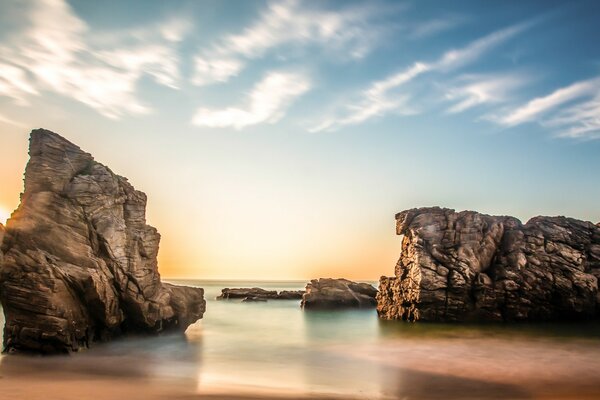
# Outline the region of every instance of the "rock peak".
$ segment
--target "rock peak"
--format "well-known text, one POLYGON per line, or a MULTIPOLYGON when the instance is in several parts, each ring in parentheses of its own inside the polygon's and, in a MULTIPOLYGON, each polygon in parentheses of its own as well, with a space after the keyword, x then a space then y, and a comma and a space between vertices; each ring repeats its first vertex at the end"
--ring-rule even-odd
POLYGON ((170 329, 184 330, 203 315, 205 304, 202 289, 173 286, 161 282, 157 262, 160 234, 145 222, 146 194, 136 190, 126 179, 115 174, 77 146, 54 132, 42 129, 31 131, 29 157, 25 175, 25 188, 19 207, 7 225, 3 247, 4 259, 0 266, 0 297, 6 317, 4 344, 6 350, 24 350, 50 353, 72 351, 87 346, 92 342, 132 332, 159 332, 170 329))

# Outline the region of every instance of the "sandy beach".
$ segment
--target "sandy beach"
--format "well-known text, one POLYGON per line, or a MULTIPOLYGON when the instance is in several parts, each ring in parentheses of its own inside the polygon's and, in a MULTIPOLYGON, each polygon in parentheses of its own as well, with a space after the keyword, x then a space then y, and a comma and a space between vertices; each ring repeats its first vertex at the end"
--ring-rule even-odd
POLYGON ((332 357, 350 351, 353 362, 366 368, 375 364, 381 368, 381 393, 376 397, 368 393, 328 392, 324 393, 296 388, 283 389, 274 381, 272 386, 238 383, 233 375, 228 384, 204 382, 202 373, 186 376, 169 376, 168 368, 159 376, 149 373, 148 361, 138 357, 94 355, 93 350, 85 354, 63 357, 43 357, 3 356, 0 364, 1 399, 92 399, 96 400, 123 399, 133 400, 172 399, 248 400, 263 399, 444 399, 600 399, 600 383, 596 377, 600 367, 600 349, 596 340, 575 339, 503 338, 475 338, 458 340, 454 338, 409 338, 402 341, 386 341, 377 345, 359 345, 352 348, 342 345, 328 346, 327 350, 332 357))

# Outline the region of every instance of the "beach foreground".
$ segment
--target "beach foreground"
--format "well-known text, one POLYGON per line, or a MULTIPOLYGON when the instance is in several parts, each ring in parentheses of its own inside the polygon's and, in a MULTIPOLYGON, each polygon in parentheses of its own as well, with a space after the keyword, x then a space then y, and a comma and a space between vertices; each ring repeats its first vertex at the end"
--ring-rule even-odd
MULTIPOLYGON (((414 339, 402 344, 392 344, 376 348, 365 346, 354 350, 355 362, 366 367, 375 362, 387 370, 383 386, 387 388, 375 398, 387 399, 600 399, 600 383, 597 379, 597 372, 600 367, 600 351, 596 343, 578 340, 567 343, 529 340, 519 341, 469 339, 460 341, 453 339, 414 339)), ((160 376, 150 373, 151 365, 143 358, 91 355, 79 357, 38 358, 20 357, 3 357, 0 367, 1 399, 80 399, 93 398, 97 400, 124 398, 131 400, 144 399, 249 399, 373 399, 372 394, 321 393, 292 388, 285 389, 266 386, 235 383, 234 379, 228 384, 203 383, 201 372, 196 378, 181 376, 169 376, 168 370, 160 376)), ((349 351, 342 347, 334 348, 332 353, 349 351)))
POLYGON ((271 301, 264 303, 242 303, 238 300, 214 301, 222 287, 251 286, 292 290, 302 286, 303 282, 230 282, 188 281, 182 283, 206 287, 208 311, 203 320, 191 326, 184 335, 124 339, 100 345, 71 356, 33 357, 6 355, 0 356, 0 399, 145 399, 378 399, 600 399, 600 380, 596 377, 600 367, 600 328, 598 324, 510 325, 503 324, 475 325, 407 323, 379 320, 374 310, 360 310, 337 312, 306 312, 301 310, 298 301, 271 301))

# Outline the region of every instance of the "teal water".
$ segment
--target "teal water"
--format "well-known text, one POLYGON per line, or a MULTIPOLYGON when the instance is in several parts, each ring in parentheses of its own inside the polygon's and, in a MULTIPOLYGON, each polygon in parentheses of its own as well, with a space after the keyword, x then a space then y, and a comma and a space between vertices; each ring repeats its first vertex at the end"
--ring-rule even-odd
MULTIPOLYGON (((194 393, 229 392, 323 394, 334 394, 365 399, 408 398, 533 398, 541 394, 575 391, 600 395, 600 324, 462 325, 411 323, 378 320, 375 310, 321 311, 302 311, 297 300, 244 303, 238 300, 214 300, 223 287, 261 287, 267 289, 302 289, 306 282, 174 281, 172 283, 203 287, 207 301, 207 310, 203 319, 190 327, 184 337, 173 335, 154 338, 131 338, 100 345, 69 358, 35 360, 44 371, 50 368, 73 373, 121 377, 143 377, 154 380, 175 379, 194 393)), ((3 356, 0 360, 0 373, 11 365, 11 357, 3 356)))

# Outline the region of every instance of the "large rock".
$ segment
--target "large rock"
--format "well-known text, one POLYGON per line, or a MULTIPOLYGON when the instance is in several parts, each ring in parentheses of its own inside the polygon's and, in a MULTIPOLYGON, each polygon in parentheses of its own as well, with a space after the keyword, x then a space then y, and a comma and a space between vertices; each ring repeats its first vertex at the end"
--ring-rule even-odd
POLYGON ((171 330, 183 331, 204 314, 205 306, 202 289, 169 285, 161 282, 157 267, 157 258, 160 236, 156 229, 145 224, 146 195, 134 189, 127 179, 117 175, 76 146, 53 132, 39 129, 31 132, 29 155, 30 159, 25 170, 25 187, 19 207, 7 224, 3 246, 4 260, 0 268, 0 300, 5 311, 4 345, 5 351, 20 350, 48 353, 76 351, 94 341, 103 340, 126 333, 155 333, 171 330))
POLYGON ((312 280, 307 284, 305 293, 301 302, 301 306, 306 309, 325 309, 348 308, 374 308, 377 304, 376 299, 377 289, 371 285, 366 283, 358 283, 345 279, 320 278, 312 280))
POLYGON ((459 321, 478 320, 493 321, 593 319, 600 315, 598 284, 600 276, 600 227, 592 223, 564 217, 535 217, 524 225, 516 218, 505 216, 490 216, 471 211, 457 212, 436 207, 406 210, 396 215, 397 235, 403 235, 401 256, 396 266, 395 277, 381 277, 378 298, 378 312, 381 318, 415 321, 459 321))

